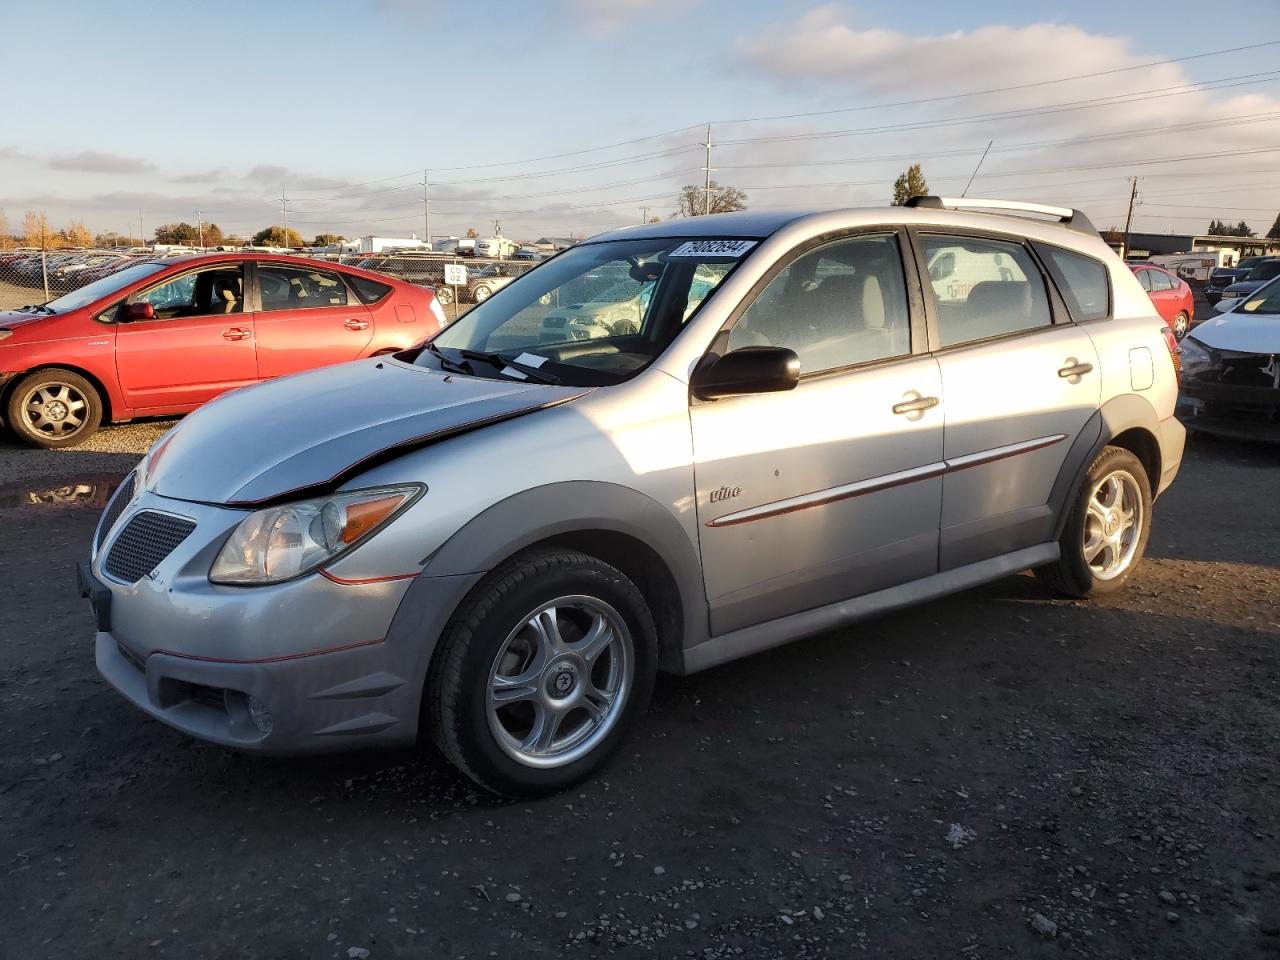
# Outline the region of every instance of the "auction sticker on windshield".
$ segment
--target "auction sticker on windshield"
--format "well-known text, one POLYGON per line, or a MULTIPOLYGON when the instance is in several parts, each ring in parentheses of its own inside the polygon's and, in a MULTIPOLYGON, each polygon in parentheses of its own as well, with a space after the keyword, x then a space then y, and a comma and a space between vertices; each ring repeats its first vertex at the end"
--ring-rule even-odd
POLYGON ((698 258, 719 257, 740 258, 756 245, 756 240, 701 240, 687 242, 668 254, 668 259, 681 258, 698 258))

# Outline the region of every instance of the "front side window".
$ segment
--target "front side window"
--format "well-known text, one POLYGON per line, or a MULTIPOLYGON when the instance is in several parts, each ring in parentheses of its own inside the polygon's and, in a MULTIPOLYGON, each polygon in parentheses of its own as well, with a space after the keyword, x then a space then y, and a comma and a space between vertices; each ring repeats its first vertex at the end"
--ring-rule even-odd
POLYGON ((756 241, 703 238, 655 238, 581 244, 511 281, 432 339, 434 351, 424 351, 416 362, 422 365, 442 365, 479 376, 551 377, 568 385, 605 385, 630 378, 658 357, 681 331, 687 321, 756 245, 756 241), (521 369, 504 365, 503 359, 517 361, 521 369))
POLYGON ((840 239, 804 254, 779 273, 736 323, 729 334, 728 351, 749 346, 774 346, 792 349, 800 359, 801 375, 810 374, 904 355, 910 351, 910 321, 902 262, 897 239, 891 234, 840 239))
POLYGON ((340 276, 326 271, 287 266, 258 264, 258 278, 262 311, 307 309, 345 305, 349 302, 347 288, 340 276))
POLYGON ((1110 312, 1108 275, 1106 265, 1092 257, 1061 248, 1045 245, 1036 246, 1049 265, 1074 318, 1080 321, 1098 320, 1107 317, 1110 312))
POLYGON ((938 235, 922 235, 920 239, 929 274, 941 343, 943 347, 995 337, 1051 325, 1052 318, 1043 277, 1025 247, 1017 243, 996 240, 938 235))
POLYGON ((237 264, 188 273, 142 291, 133 298, 134 302, 151 304, 158 320, 185 317, 241 313, 243 305, 242 267, 237 264))

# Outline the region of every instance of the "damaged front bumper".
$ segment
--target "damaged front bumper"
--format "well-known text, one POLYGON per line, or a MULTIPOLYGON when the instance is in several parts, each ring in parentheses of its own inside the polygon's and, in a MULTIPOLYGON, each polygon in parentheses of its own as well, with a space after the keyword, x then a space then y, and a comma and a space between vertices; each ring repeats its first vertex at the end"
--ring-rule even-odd
POLYGON ((1189 430, 1242 439, 1280 443, 1280 355, 1239 353, 1209 349, 1206 361, 1185 372, 1178 401, 1177 415, 1189 430))

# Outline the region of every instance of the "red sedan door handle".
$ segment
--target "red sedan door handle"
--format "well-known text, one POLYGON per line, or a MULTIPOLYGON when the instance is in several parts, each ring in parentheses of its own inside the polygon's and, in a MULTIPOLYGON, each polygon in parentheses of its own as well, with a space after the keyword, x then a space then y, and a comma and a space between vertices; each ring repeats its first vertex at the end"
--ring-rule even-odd
POLYGON ((222 338, 231 341, 240 341, 252 337, 252 331, 242 328, 231 328, 222 332, 222 338))
POLYGON ((369 321, 357 319, 347 319, 344 324, 346 329, 354 331, 362 331, 368 329, 370 325, 369 321))

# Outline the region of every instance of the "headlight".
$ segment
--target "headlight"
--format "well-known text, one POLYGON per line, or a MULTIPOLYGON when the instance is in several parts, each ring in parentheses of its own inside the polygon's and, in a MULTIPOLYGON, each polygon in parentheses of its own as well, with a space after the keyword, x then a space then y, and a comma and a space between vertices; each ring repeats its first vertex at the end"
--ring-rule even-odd
POLYGON ((238 585, 257 585, 278 583, 304 575, 348 552, 375 533, 416 500, 424 488, 419 485, 405 485, 339 493, 322 498, 262 509, 248 516, 237 526, 213 563, 209 577, 215 583, 238 585))
POLYGON ((1183 374, 1191 377, 1213 365, 1213 360, 1211 355, 1205 347, 1192 337, 1185 337, 1179 345, 1183 374))

